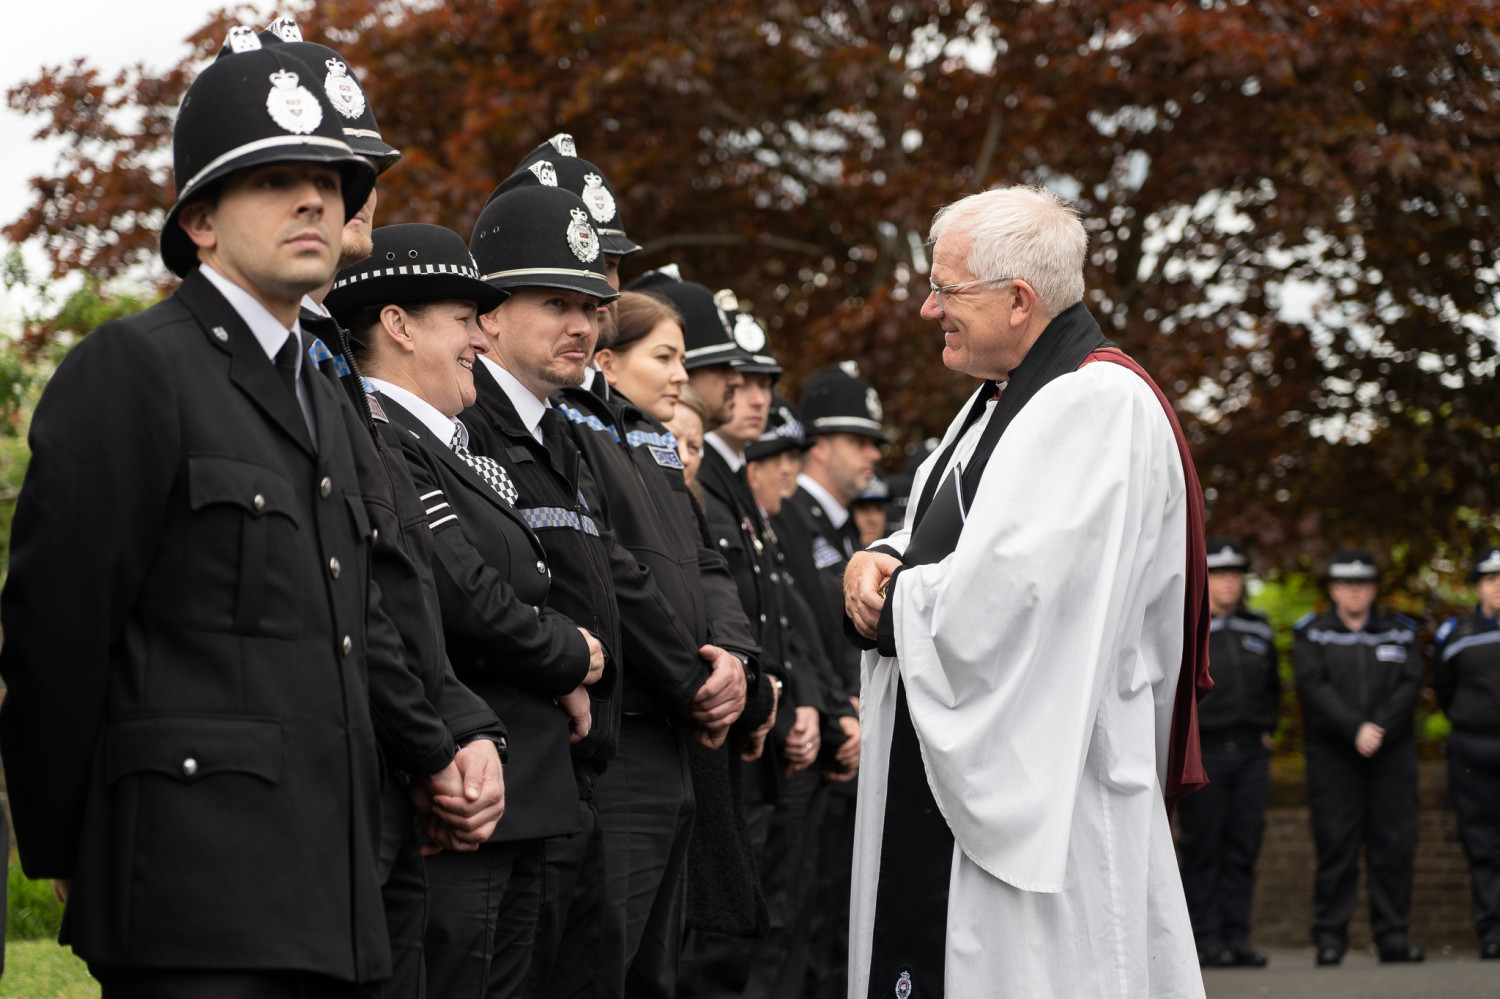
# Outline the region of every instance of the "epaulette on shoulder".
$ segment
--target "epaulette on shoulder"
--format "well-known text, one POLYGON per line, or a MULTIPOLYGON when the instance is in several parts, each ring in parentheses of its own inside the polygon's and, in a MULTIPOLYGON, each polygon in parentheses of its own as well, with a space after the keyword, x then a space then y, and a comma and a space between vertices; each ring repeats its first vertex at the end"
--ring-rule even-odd
POLYGON ((1445 642, 1457 627, 1458 623, 1458 619, 1453 616, 1444 621, 1437 631, 1434 637, 1435 641, 1439 643, 1445 642))
POLYGON ((1292 625, 1294 630, 1299 631, 1303 629, 1309 624, 1315 620, 1318 616, 1317 611, 1310 611, 1292 625))
POLYGON ((1419 625, 1416 621, 1405 615, 1398 613, 1392 613, 1391 618, 1399 624, 1414 631, 1418 629, 1419 625))

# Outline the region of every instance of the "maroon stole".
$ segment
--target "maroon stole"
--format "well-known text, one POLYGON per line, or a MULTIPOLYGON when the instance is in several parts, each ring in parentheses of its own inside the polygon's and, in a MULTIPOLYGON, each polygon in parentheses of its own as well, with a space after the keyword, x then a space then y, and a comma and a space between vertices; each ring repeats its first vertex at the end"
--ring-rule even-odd
POLYGON ((1202 491, 1183 431, 1170 403, 1156 384, 1137 363, 1114 346, 1092 351, 1079 367, 1101 361, 1119 364, 1141 377, 1157 396, 1176 439, 1186 484, 1188 506, 1186 586, 1184 612, 1182 657, 1173 710, 1167 769, 1167 784, 1164 791, 1169 818, 1180 799, 1210 783, 1201 762, 1197 701, 1212 689, 1213 682, 1209 674, 1208 646, 1210 617, 1207 592, 1206 548, 1202 491))

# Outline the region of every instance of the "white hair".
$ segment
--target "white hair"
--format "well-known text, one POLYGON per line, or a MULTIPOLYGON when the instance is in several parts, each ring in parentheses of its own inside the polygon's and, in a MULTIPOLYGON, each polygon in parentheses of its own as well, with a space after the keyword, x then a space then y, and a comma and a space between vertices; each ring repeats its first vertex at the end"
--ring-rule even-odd
POLYGON ((934 244, 947 233, 968 238, 971 243, 965 266, 978 279, 1022 278, 1038 293, 1041 310, 1051 318, 1082 299, 1084 291, 1083 269, 1088 239, 1077 210, 1057 194, 1041 186, 1030 187, 1018 185, 990 190, 966 197, 939 210, 932 223, 929 242, 934 244))

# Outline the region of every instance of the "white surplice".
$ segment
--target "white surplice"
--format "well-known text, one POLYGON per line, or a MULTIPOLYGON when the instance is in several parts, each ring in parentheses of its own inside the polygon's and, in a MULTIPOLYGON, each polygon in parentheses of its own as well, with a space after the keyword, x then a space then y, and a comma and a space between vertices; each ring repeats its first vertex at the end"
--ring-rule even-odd
MULTIPOLYGON (((904 570, 892 588, 897 659, 865 653, 861 710, 863 752, 858 799, 851 928, 850 998, 866 999, 898 667, 930 786, 955 839, 947 922, 946 989, 947 998, 1203 997, 1203 986, 1163 799, 1171 716, 1181 663, 1188 510, 1179 450, 1159 401, 1141 377, 1114 363, 1095 363, 1052 380, 1021 409, 992 452, 954 553, 940 562, 904 570)), ((915 499, 958 429, 968 403, 912 483, 915 499)), ((973 428, 953 461, 966 462, 980 432, 973 428)), ((882 543, 904 552, 909 525, 882 543)))

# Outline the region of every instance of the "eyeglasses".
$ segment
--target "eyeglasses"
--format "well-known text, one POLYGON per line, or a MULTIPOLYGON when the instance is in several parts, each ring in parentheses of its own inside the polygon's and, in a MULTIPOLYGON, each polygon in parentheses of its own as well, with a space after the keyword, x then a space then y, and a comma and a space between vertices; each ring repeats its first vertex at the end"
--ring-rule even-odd
POLYGON ((998 283, 1017 280, 1017 277, 1003 277, 991 279, 978 279, 971 281, 940 286, 929 282, 931 294, 936 297, 940 310, 946 311, 943 294, 974 285, 998 283))

